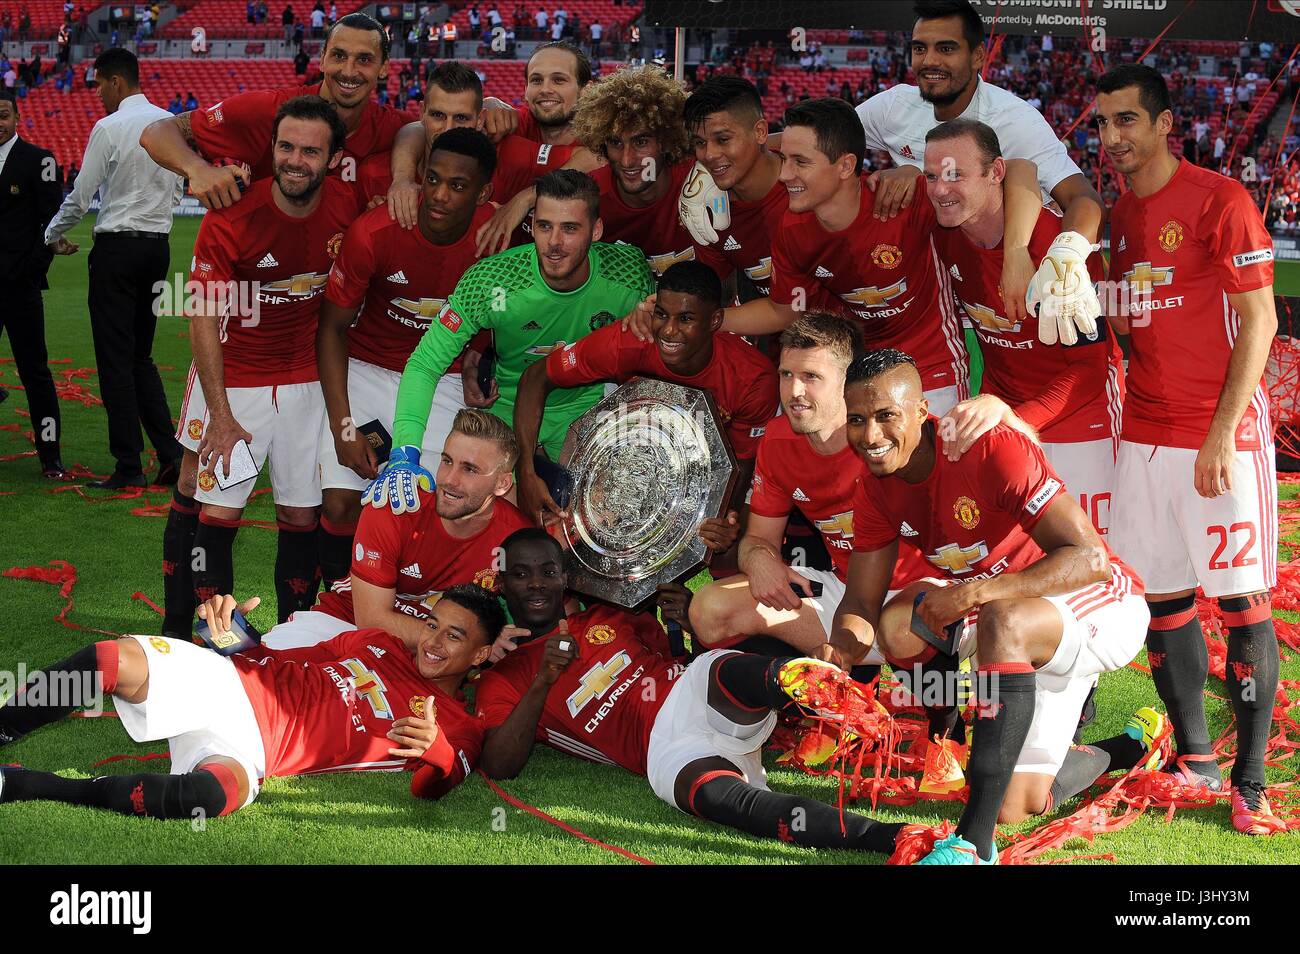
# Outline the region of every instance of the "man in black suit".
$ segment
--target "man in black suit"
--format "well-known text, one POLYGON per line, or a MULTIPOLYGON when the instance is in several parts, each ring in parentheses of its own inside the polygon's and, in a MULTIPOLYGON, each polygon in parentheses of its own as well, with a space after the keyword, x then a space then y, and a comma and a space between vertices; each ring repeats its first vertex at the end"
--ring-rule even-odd
POLYGON ((44 231, 58 208, 62 197, 60 172, 51 153, 17 137, 18 106, 10 91, 0 90, 0 286, 7 301, 0 309, 0 331, 7 331, 20 379, 26 391, 34 437, 43 476, 53 479, 63 477, 64 469, 60 457, 61 422, 58 401, 49 367, 45 339, 42 291, 49 287, 45 277, 54 252, 44 243, 44 231))

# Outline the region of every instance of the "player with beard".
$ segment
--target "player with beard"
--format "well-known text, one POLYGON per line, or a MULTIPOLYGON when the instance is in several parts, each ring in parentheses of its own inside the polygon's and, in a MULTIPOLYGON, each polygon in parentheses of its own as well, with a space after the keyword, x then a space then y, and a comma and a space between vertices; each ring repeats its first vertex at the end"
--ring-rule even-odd
MULTIPOLYGON (((506 569, 500 584, 514 623, 526 630, 517 647, 478 679, 475 705, 486 734, 481 768, 491 778, 513 778, 523 770, 537 740, 573 756, 620 767, 646 778, 656 795, 681 811, 761 837, 776 838, 802 846, 892 853, 903 825, 884 823, 804 797, 769 792, 760 752, 782 709, 793 709, 803 673, 813 660, 785 660, 725 651, 706 652, 686 668, 668 658, 664 631, 652 614, 634 614, 602 603, 566 617, 564 558, 559 544, 542 530, 534 528, 516 532, 504 545, 506 569)), ((861 692, 838 672, 840 697, 861 692)))
POLYGON ((854 537, 845 595, 835 615, 832 637, 821 656, 847 666, 876 645, 900 671, 919 666, 950 672, 973 653, 974 730, 967 770, 970 794, 954 835, 939 841, 921 864, 996 864, 994 830, 997 818, 1021 819, 1089 786, 1099 772, 1084 778, 1064 768, 1082 704, 1098 674, 1126 666, 1138 652, 1149 618, 1139 577, 1112 555, 1030 437, 1003 424, 989 430, 955 463, 944 452, 945 439, 924 398, 918 371, 908 355, 886 348, 868 353, 850 366, 845 385, 849 444, 870 471, 858 484, 853 503, 854 537), (901 546, 914 547, 941 578, 909 584, 882 613, 901 546), (1058 770, 1074 790, 1057 792, 1058 770), (917 634, 927 629, 935 641, 917 634))
MULTIPOLYGON (((444 133, 435 140, 425 168, 424 192, 416 230, 405 230, 380 208, 369 210, 348 229, 330 274, 317 333, 317 360, 327 413, 322 425, 320 460, 324 503, 321 518, 320 568, 327 586, 347 574, 352 555, 352 539, 361 508, 360 493, 375 476, 382 457, 358 429, 376 423, 391 436, 398 384, 406 361, 466 270, 476 261, 473 231, 491 216, 490 183, 497 158, 489 140, 478 130, 459 128, 444 133)), ((458 412, 466 406, 458 360, 436 386, 423 448, 427 454, 440 452, 458 412)))
MULTIPOLYGON (((414 770, 410 788, 417 797, 440 798, 468 776, 481 748, 482 730, 458 694, 467 671, 485 661, 505 619, 496 596, 469 584, 449 589, 413 641, 374 629, 350 630, 316 647, 277 652, 261 646, 226 658, 180 638, 129 636, 88 645, 64 661, 35 674, 19 695, 0 709, 0 747, 70 714, 75 707, 47 689, 54 678, 61 685, 80 685, 113 695, 122 726, 135 742, 168 740, 171 775, 150 773, 77 779, 11 766, 0 768, 0 803, 45 800, 99 808, 131 816, 186 820, 227 815, 253 802, 264 778, 346 770, 414 770)), ((236 600, 227 594, 206 602, 199 611, 216 632, 229 632, 236 600)), ((258 604, 256 597, 238 608, 246 613, 258 604)))
MULTIPOLYGON (((466 272, 408 361, 400 383, 393 432, 394 449, 387 466, 363 498, 376 507, 419 509, 416 486, 432 489, 432 474, 420 465, 420 450, 435 384, 472 335, 483 328, 493 331, 498 359, 496 379, 500 391, 491 411, 505 421, 512 422, 519 380, 528 365, 632 311, 654 288, 642 254, 632 247, 601 242, 602 224, 598 214, 599 194, 589 175, 573 170, 556 170, 539 179, 533 243, 480 261, 466 272)), ((552 460, 557 460, 565 437, 574 420, 599 400, 604 388, 596 385, 552 394, 542 420, 540 442, 552 460)))
POLYGON ((322 83, 240 93, 202 111, 187 112, 153 123, 141 135, 141 144, 158 164, 188 179, 191 192, 209 209, 220 209, 239 202, 241 188, 270 174, 273 162, 270 149, 273 118, 284 101, 304 95, 317 95, 334 105, 347 133, 338 172, 348 181, 356 181, 359 164, 370 155, 389 151, 398 132, 407 121, 406 115, 374 101, 373 95, 388 58, 389 43, 382 25, 365 13, 351 13, 339 19, 330 29, 321 54, 322 83))
POLYGON ((321 496, 317 458, 323 408, 314 344, 320 305, 330 267, 344 233, 363 207, 353 187, 326 173, 339 162, 346 131, 334 107, 318 96, 289 99, 277 110, 274 126, 274 176, 254 182, 239 204, 204 216, 195 245, 191 277, 202 289, 191 296, 190 338, 194 359, 176 434, 184 449, 181 480, 197 482, 201 511, 191 545, 169 525, 164 537, 166 611, 165 632, 188 636, 195 603, 233 590, 233 543, 254 479, 223 488, 236 445, 245 441, 258 471, 268 459, 279 530, 274 578, 280 619, 313 603, 317 582, 316 525, 321 496), (185 588, 192 570, 193 596, 185 588))
POLYGON ((1264 760, 1271 731, 1279 668, 1279 650, 1271 611, 1271 590, 1276 584, 1278 512, 1274 446, 1268 396, 1262 381, 1277 323, 1273 294, 1273 242, 1249 193, 1236 181, 1173 157, 1165 142, 1174 121, 1164 78, 1152 68, 1127 64, 1101 77, 1097 108, 1102 148, 1131 186, 1113 209, 1111 273, 1125 284, 1113 320, 1118 331, 1131 334, 1129 387, 1118 454, 1112 542, 1143 574, 1149 586, 1152 624, 1146 640, 1153 679, 1173 721, 1178 754, 1173 770, 1183 782, 1218 789, 1222 783, 1205 722, 1204 691, 1209 661, 1195 603, 1196 586, 1220 605, 1227 637, 1226 685, 1237 727, 1238 748, 1231 773, 1233 826, 1240 832, 1259 836, 1286 830, 1265 798, 1264 760))
POLYGON ((506 498, 514 486, 512 471, 518 457, 518 445, 508 425, 482 409, 465 409, 459 412, 441 453, 436 490, 421 497, 433 507, 420 507, 417 512, 395 514, 386 509, 365 508, 357 527, 350 576, 346 570, 311 611, 300 611, 265 634, 264 645, 278 649, 314 645, 351 628, 379 628, 409 640, 419 638, 423 623, 442 592, 457 584, 473 582, 493 591, 502 566, 500 543, 516 530, 531 524, 506 498))

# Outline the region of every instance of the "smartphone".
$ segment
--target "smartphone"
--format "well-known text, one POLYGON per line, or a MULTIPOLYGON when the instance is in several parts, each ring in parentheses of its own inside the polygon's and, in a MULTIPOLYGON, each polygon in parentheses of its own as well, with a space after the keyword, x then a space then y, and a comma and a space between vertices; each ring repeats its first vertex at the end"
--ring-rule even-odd
POLYGON ((936 633, 925 624, 916 611, 925 596, 924 591, 916 596, 910 627, 911 631, 940 652, 950 655, 956 655, 963 620, 957 620, 945 627, 942 634, 936 633))
POLYGON ((207 620, 199 619, 195 629, 197 639, 205 646, 223 656, 229 656, 252 648, 261 644, 262 634, 237 610, 232 613, 231 633, 214 634, 207 620))
POLYGON ((800 583, 791 582, 791 588, 794 593, 801 598, 818 598, 822 596, 824 588, 822 583, 815 580, 807 579, 800 583))

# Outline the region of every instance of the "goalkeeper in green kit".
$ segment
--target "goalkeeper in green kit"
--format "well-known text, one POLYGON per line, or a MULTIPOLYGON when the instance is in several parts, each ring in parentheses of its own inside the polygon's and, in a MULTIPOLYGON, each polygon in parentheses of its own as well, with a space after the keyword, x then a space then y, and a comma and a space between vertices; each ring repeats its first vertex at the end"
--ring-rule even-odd
MULTIPOLYGON (((378 509, 388 504, 396 514, 419 509, 418 488, 433 490, 434 476, 420 463, 420 449, 434 390, 440 377, 477 331, 488 328, 495 334, 497 397, 490 411, 511 424, 519 379, 529 364, 630 313, 654 291, 653 279, 641 251, 632 245, 601 243, 602 225, 598 215, 599 195, 596 183, 584 173, 561 168, 537 180, 532 245, 515 247, 474 264, 464 275, 408 360, 400 382, 394 419, 393 450, 385 468, 365 492, 364 500, 378 509)), ((554 461, 558 459, 565 435, 575 420, 604 396, 603 384, 555 391, 547 399, 538 443, 554 461)))

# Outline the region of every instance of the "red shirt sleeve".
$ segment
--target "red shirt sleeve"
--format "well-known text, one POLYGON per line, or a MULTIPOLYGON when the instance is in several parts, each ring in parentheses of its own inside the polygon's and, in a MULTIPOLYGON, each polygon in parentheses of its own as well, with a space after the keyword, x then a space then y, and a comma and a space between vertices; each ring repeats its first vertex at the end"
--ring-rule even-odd
POLYGON ((820 288, 820 283, 798 264, 788 240, 791 217, 787 212, 781 228, 777 230, 772 242, 772 272, 769 297, 775 303, 783 305, 793 305, 797 288, 804 289, 805 306, 812 306, 813 291, 820 288))
POLYGON ((760 516, 779 518, 788 516, 792 507, 790 493, 781 480, 784 473, 779 461, 773 459, 775 442, 760 440, 758 444, 754 475, 752 479, 749 506, 751 512, 760 516))
POLYGON ((336 305, 346 308, 356 307, 362 304, 376 268, 376 250, 374 246, 374 233, 364 217, 357 220, 347 229, 338 254, 331 269, 326 290, 326 299, 336 305))
POLYGON ((245 658, 260 660, 268 658, 282 662, 305 663, 326 663, 345 658, 354 653, 360 648, 357 636, 361 633, 360 645, 364 645, 365 638, 364 631, 350 630, 325 641, 312 646, 278 650, 260 646, 240 654, 245 658))
POLYGON ((522 666, 512 666, 510 672, 503 672, 498 669, 489 670, 481 676, 477 684, 475 699, 475 708, 484 730, 503 725, 523 696, 523 688, 515 683, 516 673, 520 677, 527 675, 522 666))
POLYGON ((917 186, 911 203, 906 211, 909 217, 908 236, 920 239, 927 237, 937 229, 937 219, 933 204, 928 197, 928 185, 924 175, 918 169, 917 186))
POLYGON ((855 484, 853 503, 853 552, 871 552, 881 549, 899 538, 898 525, 886 515, 879 489, 875 483, 875 478, 865 473, 855 484))
POLYGON ((205 284, 209 282, 225 282, 233 280, 238 246, 234 236, 229 214, 219 212, 210 212, 204 216, 194 245, 190 278, 194 281, 205 284))
POLYGON ((206 109, 191 113, 191 130, 199 153, 210 161, 232 158, 254 165, 270 150, 274 118, 280 99, 280 92, 273 89, 244 92, 224 100, 206 109))
MULTIPOLYGON (((396 587, 402 543, 409 535, 409 531, 404 532, 400 517, 391 513, 388 508, 364 507, 354 536, 355 544, 351 569, 351 575, 375 586, 387 589, 396 587)), ((433 500, 426 498, 421 502, 431 505, 433 500)))
POLYGON ((414 773, 411 782, 411 792, 416 797, 430 799, 441 798, 464 780, 476 765, 482 750, 483 731, 481 721, 472 717, 448 719, 446 725, 439 719, 439 735, 419 760, 413 760, 414 773))
POLYGON ((779 382, 774 369, 770 374, 764 368, 751 380, 742 397, 733 410, 728 426, 733 450, 738 459, 753 459, 756 455, 759 443, 769 422, 776 414, 779 404, 779 382))
POLYGON ((999 425, 982 438, 984 448, 979 460, 979 472, 985 494, 996 502, 998 508, 1014 516, 1027 532, 1035 525, 1052 501, 1065 491, 1064 485, 1051 469, 1040 446, 1017 431, 1004 425, 999 425))
POLYGON ((1273 244, 1258 210, 1243 187, 1235 181, 1227 180, 1214 192, 1201 227, 1209 235, 1208 246, 1216 273, 1228 294, 1240 293, 1271 285, 1274 279, 1273 244))
POLYGON ((575 387, 599 381, 615 381, 620 383, 630 377, 636 366, 635 358, 644 350, 645 345, 637 340, 630 331, 624 332, 620 322, 614 322, 548 355, 546 360, 547 374, 557 387, 575 387))

